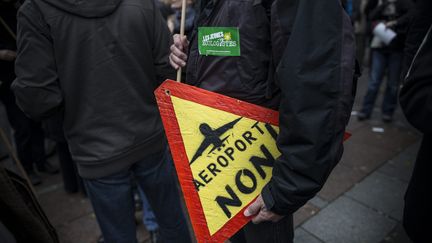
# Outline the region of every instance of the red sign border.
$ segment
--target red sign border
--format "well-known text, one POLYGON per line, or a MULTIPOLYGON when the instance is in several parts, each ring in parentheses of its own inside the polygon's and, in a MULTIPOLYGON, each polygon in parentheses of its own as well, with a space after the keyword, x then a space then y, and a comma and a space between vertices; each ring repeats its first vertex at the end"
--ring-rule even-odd
POLYGON ((201 203, 197 192, 193 183, 193 176, 189 164, 184 145, 183 139, 180 134, 180 130, 171 98, 173 96, 240 116, 277 126, 279 125, 279 113, 273 110, 208 91, 192 86, 171 80, 166 80, 155 92, 157 101, 168 141, 172 154, 182 190, 193 228, 198 242, 222 242, 230 237, 234 234, 242 227, 250 221, 251 217, 246 217, 242 214, 246 207, 236 215, 212 236, 211 236, 207 227, 202 227, 206 225, 206 221, 201 203))

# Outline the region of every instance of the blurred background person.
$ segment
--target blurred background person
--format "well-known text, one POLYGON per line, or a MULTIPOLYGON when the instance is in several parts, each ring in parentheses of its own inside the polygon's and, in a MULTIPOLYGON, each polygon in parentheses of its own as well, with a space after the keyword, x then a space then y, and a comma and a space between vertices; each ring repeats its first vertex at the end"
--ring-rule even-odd
MULTIPOLYGON (((172 0, 171 7, 173 11, 173 13, 168 19, 168 26, 170 29, 171 33, 176 34, 180 34, 181 16, 182 0, 172 0)), ((194 24, 196 13, 194 2, 193 0, 187 0, 186 14, 185 21, 185 34, 190 40, 194 24)))
POLYGON ((393 119, 393 114, 396 108, 397 102, 397 95, 402 65, 404 44, 410 17, 409 12, 413 3, 409 0, 370 0, 365 7, 365 12, 372 29, 381 23, 396 33, 396 36, 388 45, 376 35, 373 36, 371 42, 371 51, 372 61, 370 71, 370 77, 367 91, 364 97, 362 107, 358 115, 358 120, 370 119, 378 93, 385 74, 387 74, 387 85, 382 105, 382 120, 385 122, 391 122, 393 119))
MULTIPOLYGON (((155 0, 160 11, 162 15, 166 21, 169 29, 172 34, 179 34, 180 32, 181 16, 182 0, 155 0)), ((189 37, 194 25, 195 18, 196 14, 195 5, 193 0, 187 0, 186 12, 185 25, 185 35, 189 37)))
POLYGON ((158 9, 159 9, 163 17, 166 21, 170 15, 171 16, 174 12, 172 8, 171 9, 171 4, 173 0, 154 0, 158 9))
POLYGON ((41 177, 34 171, 34 165, 39 172, 54 174, 58 172, 58 169, 46 160, 45 150, 44 133, 40 122, 36 122, 27 117, 18 107, 16 104, 14 95, 10 88, 11 84, 15 78, 14 66, 16 55, 16 43, 15 39, 17 20, 16 22, 17 7, 18 5, 16 1, 4 0, 0 0, 0 15, 1 19, 0 28, 0 78, 1 82, 0 91, 0 98, 5 107, 9 122, 14 131, 14 138, 17 154, 33 185, 39 185, 42 181, 41 177))

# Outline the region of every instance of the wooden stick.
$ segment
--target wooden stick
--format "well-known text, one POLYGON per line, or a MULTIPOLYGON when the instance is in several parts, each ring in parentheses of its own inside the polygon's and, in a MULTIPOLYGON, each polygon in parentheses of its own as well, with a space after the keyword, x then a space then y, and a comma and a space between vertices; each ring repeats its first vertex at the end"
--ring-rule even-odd
POLYGON ((12 37, 16 42, 16 36, 15 34, 7 24, 1 16, 0 17, 0 22, 11 36, 12 36, 12 37))
MULTIPOLYGON (((180 31, 180 39, 183 40, 183 38, 185 30, 185 26, 186 12, 186 8, 187 2, 186 0, 182 0, 181 20, 180 31)), ((182 68, 180 67, 177 72, 177 82, 181 82, 182 68)))
POLYGON ((35 196, 36 198, 37 196, 37 195, 32 183, 31 182, 19 159, 17 158, 16 154, 15 154, 11 144, 4 131, 0 126, 0 135, 10 155, 15 162, 18 168, 18 169, 24 178, 27 182, 32 191, 35 196))

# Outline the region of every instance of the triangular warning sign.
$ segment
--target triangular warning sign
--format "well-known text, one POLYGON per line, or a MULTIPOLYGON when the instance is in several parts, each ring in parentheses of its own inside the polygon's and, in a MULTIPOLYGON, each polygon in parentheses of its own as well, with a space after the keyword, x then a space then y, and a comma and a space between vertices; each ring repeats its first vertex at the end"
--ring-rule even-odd
POLYGON ((223 242, 244 226, 250 219, 243 215, 244 210, 260 193, 263 187, 270 181, 274 159, 279 157, 280 153, 276 145, 276 138, 279 132, 278 123, 278 112, 262 107, 188 85, 169 80, 161 85, 155 92, 157 100, 179 179, 196 237, 198 242, 223 242))
POLYGON ((272 110, 187 85, 171 81, 166 81, 155 92, 169 143, 189 213, 198 242, 223 242, 245 225, 250 219, 243 216, 243 211, 259 194, 271 177, 273 160, 281 155, 276 146, 276 137, 278 133, 278 113, 272 110))

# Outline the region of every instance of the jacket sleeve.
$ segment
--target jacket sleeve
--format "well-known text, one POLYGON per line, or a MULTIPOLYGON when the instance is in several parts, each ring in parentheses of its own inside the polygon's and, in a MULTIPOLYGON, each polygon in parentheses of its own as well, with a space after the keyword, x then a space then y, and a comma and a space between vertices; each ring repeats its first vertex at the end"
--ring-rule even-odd
MULTIPOLYGON (((262 195, 266 207, 276 213, 283 215, 291 214, 301 207, 321 189, 333 168, 339 162, 343 149, 343 137, 346 125, 350 116, 353 100, 352 86, 354 71, 354 35, 350 19, 343 9, 339 0, 299 0, 293 24, 285 23, 281 26, 293 26, 287 32, 291 33, 283 56, 275 74, 281 90, 282 97, 279 109, 280 115, 279 119, 280 131, 278 138, 278 147, 282 154, 275 162, 271 181, 263 188, 262 195)), ((290 8, 289 1, 281 0, 277 9, 290 8)), ((284 18, 281 11, 279 17, 284 18)))
POLYGON ((396 27, 406 29, 406 28, 409 24, 411 22, 412 18, 415 13, 411 0, 403 0, 405 1, 401 1, 400 6, 401 16, 397 19, 397 23, 396 27))
POLYGON ((48 34, 48 30, 39 11, 34 6, 31 2, 27 1, 22 7, 18 13, 17 48, 17 57, 15 67, 17 78, 12 84, 12 88, 15 93, 18 106, 30 117, 36 120, 40 120, 49 116, 58 111, 62 104, 63 100, 62 94, 59 85, 54 54, 52 43, 48 34))
POLYGON ((432 22, 432 16, 430 13, 430 9, 432 9, 432 1, 428 0, 418 0, 415 7, 412 10, 412 21, 409 25, 408 32, 405 43, 402 74, 401 77, 405 77, 407 72, 418 49, 423 40, 426 33, 432 22))
POLYGON ((414 59, 411 65, 400 93, 400 103, 403 111, 408 121, 415 127, 425 134, 432 134, 432 128, 431 124, 432 118, 432 72, 429 65, 432 63, 432 57, 431 53, 432 49, 432 26, 431 26, 414 59))
POLYGON ((154 65, 156 73, 156 78, 159 83, 161 83, 167 79, 175 79, 175 71, 169 63, 170 46, 172 41, 171 35, 166 23, 158 9, 155 9, 154 14, 154 40, 153 42, 155 46, 153 48, 154 65))

